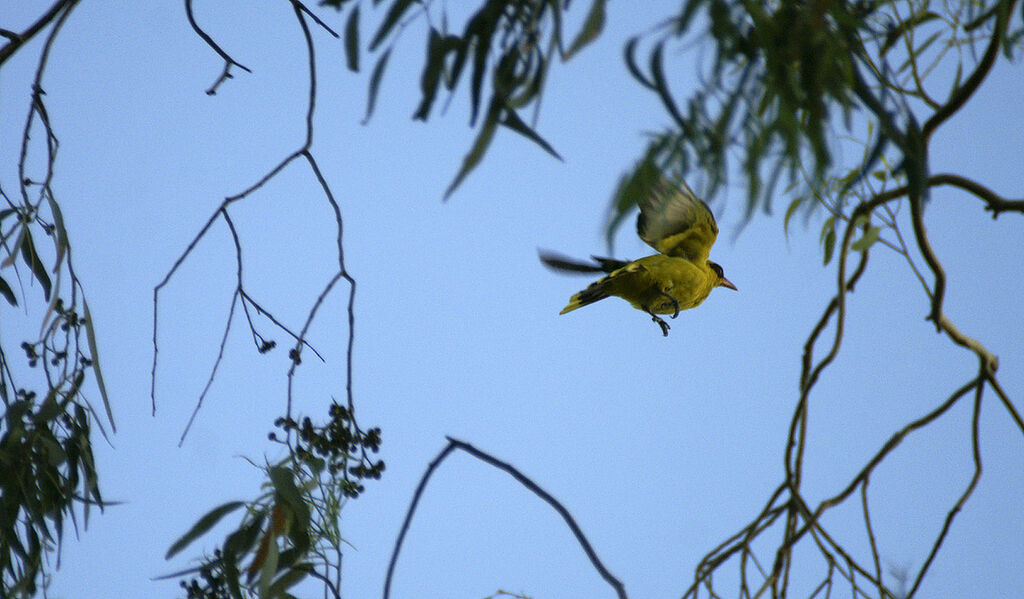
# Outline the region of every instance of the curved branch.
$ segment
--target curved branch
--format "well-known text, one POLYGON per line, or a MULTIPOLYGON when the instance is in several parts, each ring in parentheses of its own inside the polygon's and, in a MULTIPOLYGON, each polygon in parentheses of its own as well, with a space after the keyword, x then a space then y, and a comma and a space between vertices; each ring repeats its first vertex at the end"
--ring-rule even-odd
POLYGON ((978 88, 991 70, 1009 25, 1010 15, 1017 0, 1002 0, 1005 10, 995 9, 996 24, 988 46, 977 67, 967 80, 956 91, 949 100, 934 113, 924 124, 922 128, 922 137, 926 145, 935 130, 965 104, 978 88))
MULTIPOLYGON (((1024 214, 1024 199, 1018 200, 1007 199, 981 184, 964 176, 951 173, 940 173, 928 177, 925 181, 925 188, 947 185, 959 188, 972 194, 985 202, 984 210, 993 212, 993 219, 1003 212, 1019 212, 1024 214)), ((909 186, 905 185, 877 194, 866 203, 866 209, 870 211, 890 201, 907 196, 910 192, 909 186)))
MULTIPOLYGON (((950 528, 955 517, 976 488, 982 474, 982 463, 980 451, 979 424, 981 406, 984 384, 978 384, 976 388, 971 430, 972 454, 974 465, 974 472, 966 488, 957 501, 948 513, 941 530, 926 560, 919 571, 913 585, 905 597, 909 599, 913 597, 939 550, 950 528)), ((985 365, 983 362, 979 376, 979 382, 985 375, 985 365)))
POLYGON ((448 444, 429 465, 416 489, 394 547, 387 572, 383 594, 384 599, 390 599, 390 587, 397 559, 417 505, 429 479, 440 464, 454 449, 461 449, 476 458, 509 474, 529 490, 549 504, 565 521, 595 568, 601 576, 616 592, 619 599, 628 599, 625 589, 621 582, 609 572, 600 560, 580 528, 566 508, 556 499, 511 465, 496 458, 464 442, 448 437, 448 444))

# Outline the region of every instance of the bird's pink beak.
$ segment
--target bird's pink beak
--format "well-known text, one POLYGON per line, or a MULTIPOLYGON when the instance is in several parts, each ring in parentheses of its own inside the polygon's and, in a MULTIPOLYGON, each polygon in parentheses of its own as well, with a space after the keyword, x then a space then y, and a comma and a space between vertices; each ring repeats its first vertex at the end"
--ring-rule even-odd
POLYGON ((738 291, 737 287, 731 282, 727 279, 723 277, 722 276, 721 282, 720 280, 719 286, 727 287, 727 288, 738 291))

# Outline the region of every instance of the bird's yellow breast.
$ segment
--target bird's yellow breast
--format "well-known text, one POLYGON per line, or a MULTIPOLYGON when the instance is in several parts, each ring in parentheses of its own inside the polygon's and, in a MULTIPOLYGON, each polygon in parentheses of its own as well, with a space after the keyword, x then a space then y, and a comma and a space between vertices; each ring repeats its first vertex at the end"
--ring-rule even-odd
POLYGON ((676 306, 665 294, 669 295, 677 302, 679 311, 696 307, 708 297, 715 285, 717 278, 706 263, 702 265, 695 264, 689 260, 660 254, 656 254, 635 261, 612 273, 609 278, 617 281, 613 294, 630 302, 635 308, 659 314, 673 314, 676 310, 676 306))

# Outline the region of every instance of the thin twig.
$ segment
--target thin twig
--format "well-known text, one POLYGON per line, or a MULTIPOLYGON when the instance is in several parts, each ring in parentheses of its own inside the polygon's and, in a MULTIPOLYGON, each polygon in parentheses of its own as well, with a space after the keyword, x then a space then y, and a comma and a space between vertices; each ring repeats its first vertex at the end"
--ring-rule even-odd
MULTIPOLYGON (((979 430, 979 423, 984 384, 982 383, 976 386, 971 425, 972 454, 974 465, 974 470, 971 480, 957 501, 948 513, 938 537, 934 543, 911 588, 904 599, 910 599, 914 596, 930 566, 937 554, 955 518, 975 489, 982 474, 982 464, 980 451, 979 430)), ((985 364, 981 364, 979 375, 979 381, 985 376, 985 364)))
POLYGON ((192 0, 184 0, 186 15, 188 22, 196 34, 212 49, 222 58, 225 63, 222 72, 211 86, 206 92, 209 95, 214 95, 221 83, 231 78, 230 69, 232 66, 236 66, 249 73, 253 72, 249 68, 236 61, 229 55, 199 26, 194 17, 192 6, 192 0))

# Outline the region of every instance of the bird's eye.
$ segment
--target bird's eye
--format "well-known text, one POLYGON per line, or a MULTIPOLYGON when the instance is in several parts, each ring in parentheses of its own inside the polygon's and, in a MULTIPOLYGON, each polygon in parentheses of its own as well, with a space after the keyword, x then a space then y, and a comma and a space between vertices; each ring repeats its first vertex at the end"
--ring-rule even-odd
POLYGON ((724 277, 724 273, 723 268, 719 265, 715 263, 709 261, 709 265, 716 274, 720 278, 724 277))

